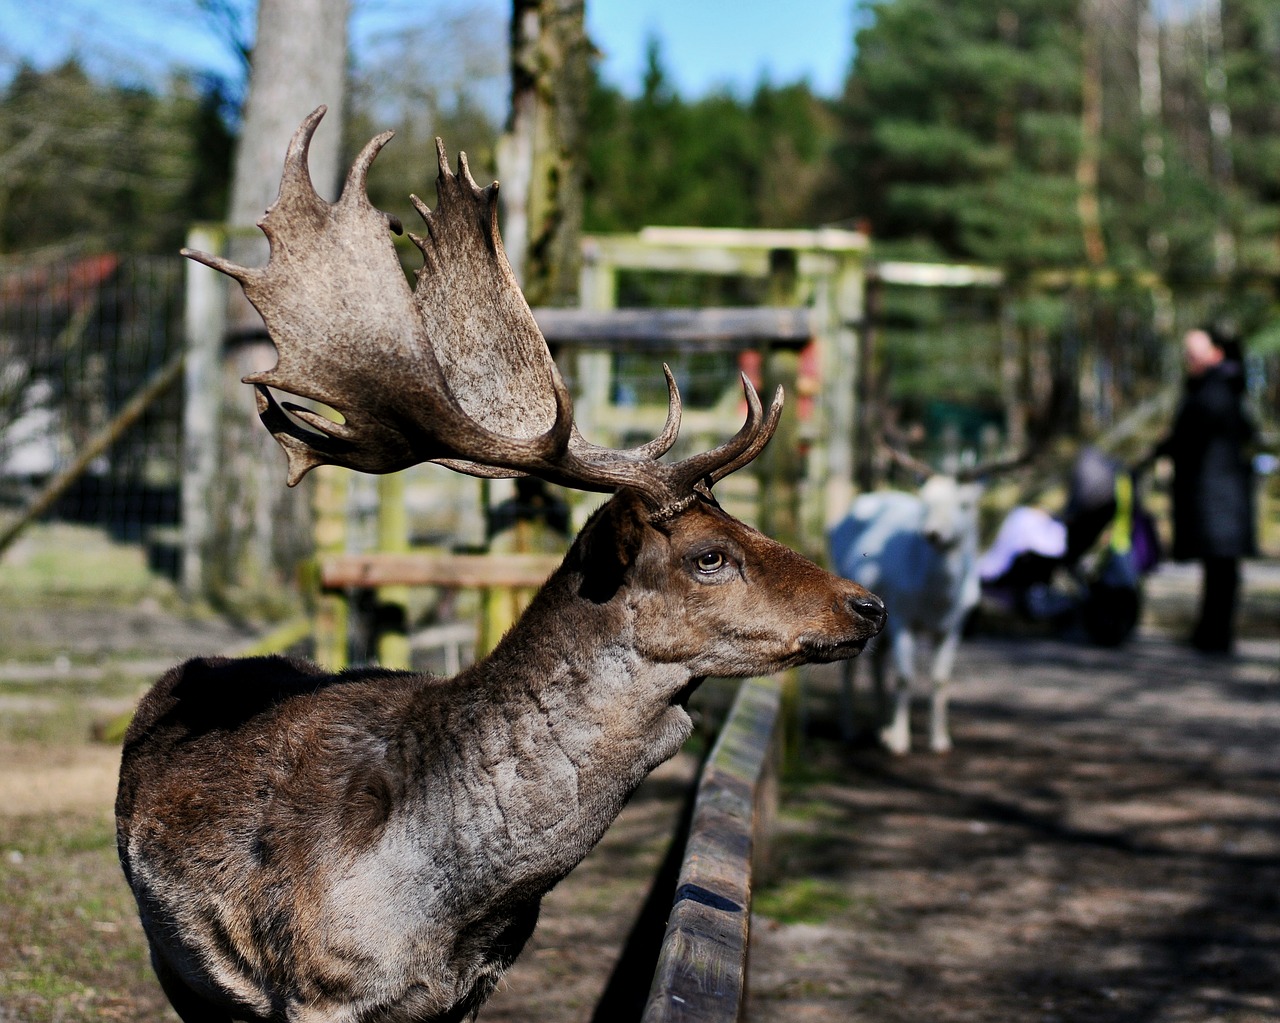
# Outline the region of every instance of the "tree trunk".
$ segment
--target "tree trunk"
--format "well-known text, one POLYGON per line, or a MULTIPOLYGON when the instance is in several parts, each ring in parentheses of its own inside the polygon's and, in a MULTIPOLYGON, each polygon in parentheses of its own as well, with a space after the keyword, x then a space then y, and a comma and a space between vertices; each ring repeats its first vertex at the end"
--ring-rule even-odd
MULTIPOLYGON (((330 109, 309 150, 312 181, 324 198, 335 199, 340 176, 340 156, 345 88, 348 0, 261 0, 242 132, 235 159, 230 202, 228 252, 231 259, 246 266, 262 265, 267 259, 266 241, 254 226, 276 197, 287 144, 295 128, 318 104, 330 109)), ((297 564, 312 551, 310 486, 286 490, 283 484, 284 458, 258 420, 252 389, 238 382, 242 376, 274 365, 275 355, 259 316, 235 286, 231 287, 227 342, 224 352, 224 406, 219 464, 222 484, 214 489, 223 504, 214 515, 216 536, 213 546, 221 563, 206 574, 216 591, 209 596, 257 605, 291 587, 297 564)))
MULTIPOLYGON (((590 45, 585 34, 585 0, 513 0, 510 32, 511 106, 507 129, 498 150, 504 248, 518 282, 531 306, 578 306, 583 206, 584 128, 588 94, 590 45)), ((535 480, 527 500, 516 501, 516 487, 511 481, 492 481, 483 491, 493 506, 510 500, 520 509, 557 501, 559 491, 535 480)), ((492 549, 542 550, 548 540, 540 528, 525 521, 507 534, 490 536, 492 549)), ((553 535, 551 543, 560 544, 564 538, 553 535)), ((588 360, 602 356, 587 354, 578 358, 588 360)), ((496 636, 502 634, 499 628, 489 629, 496 636)))
POLYGON ((1102 77, 1101 13, 1095 5, 1097 0, 1083 0, 1081 7, 1082 37, 1081 142, 1076 174, 1078 188, 1077 205, 1086 259, 1090 266, 1099 267, 1105 263, 1107 256, 1100 216, 1099 185, 1103 103, 1102 77))
POLYGON ((499 153, 500 176, 503 181, 504 237, 509 259, 531 305, 569 306, 577 304, 583 196, 583 146, 589 70, 590 45, 584 31, 584 0, 513 0, 511 33, 512 106, 508 129, 499 153))
MULTIPOLYGON (((1162 76, 1160 58, 1159 24, 1152 6, 1153 0, 1148 0, 1140 13, 1137 48, 1139 77, 1139 100, 1143 134, 1143 172, 1147 187, 1146 200, 1155 209, 1163 202, 1166 165, 1162 127, 1163 121, 1162 76)), ((1153 258, 1162 264, 1168 250, 1168 237, 1163 225, 1153 221, 1148 229, 1147 250, 1153 258)))
MULTIPOLYGON (((1205 85, 1208 108, 1211 151, 1211 173, 1213 185, 1224 198, 1230 194, 1234 183, 1234 170, 1232 152, 1232 123, 1227 98, 1227 79, 1223 48, 1221 0, 1208 0, 1202 9, 1206 54, 1205 85)), ((1224 200, 1219 207, 1219 220, 1214 240, 1215 271, 1224 277, 1234 271, 1236 263, 1235 239, 1226 210, 1228 205, 1224 200)))

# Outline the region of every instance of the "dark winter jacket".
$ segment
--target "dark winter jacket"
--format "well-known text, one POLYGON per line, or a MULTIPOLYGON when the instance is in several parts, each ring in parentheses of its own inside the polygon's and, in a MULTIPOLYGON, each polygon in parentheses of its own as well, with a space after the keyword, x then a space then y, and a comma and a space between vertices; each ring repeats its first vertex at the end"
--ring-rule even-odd
POLYGON ((1226 360, 1206 371, 1202 376, 1188 378, 1171 433, 1160 445, 1156 453, 1172 457, 1174 468, 1173 499, 1174 558, 1180 560, 1214 557, 1240 558, 1255 554, 1254 486, 1250 449, 1257 431, 1242 407, 1244 380, 1240 364, 1226 360))

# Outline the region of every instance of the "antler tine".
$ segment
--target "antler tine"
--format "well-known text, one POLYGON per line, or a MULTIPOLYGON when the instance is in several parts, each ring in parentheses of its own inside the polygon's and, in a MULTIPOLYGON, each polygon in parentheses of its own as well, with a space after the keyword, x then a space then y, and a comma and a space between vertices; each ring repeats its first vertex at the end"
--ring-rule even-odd
MULTIPOLYGON (((743 374, 742 381, 748 408, 747 418, 735 436, 715 449, 669 464, 655 462, 656 456, 640 456, 635 452, 612 451, 587 445, 587 450, 576 444, 567 453, 564 467, 575 480, 591 479, 594 489, 628 488, 641 494, 651 506, 657 518, 668 517, 688 506, 695 498, 699 488, 707 488, 756 457, 768 442, 777 426, 783 403, 782 388, 778 390, 767 417, 763 412, 759 398, 749 379, 743 374)), ((668 413, 668 429, 649 446, 666 448, 674 437, 671 427, 678 426, 679 400, 673 377, 668 370, 668 385, 673 396, 668 413)), ((554 482, 560 482, 553 476, 547 475, 554 482)))
POLYGON ((668 411, 662 432, 653 440, 633 450, 632 454, 637 457, 656 459, 665 454, 674 444, 678 436, 682 417, 682 403, 675 377, 668 364, 664 363, 663 369, 668 389, 668 411))
POLYGON ((743 372, 741 380, 748 407, 747 418, 735 436, 713 450, 689 457, 671 466, 671 473, 675 487, 692 487, 703 481, 709 486, 745 465, 758 455, 771 438, 778 424, 784 400, 783 388, 779 387, 771 404, 768 415, 764 415, 759 397, 749 378, 743 372))
MULTIPOLYGON (((317 127, 327 112, 327 105, 321 104, 306 117, 292 135, 286 153, 280 187, 276 200, 258 224, 270 240, 273 233, 273 221, 270 215, 271 211, 283 205, 298 206, 313 205, 323 202, 315 191, 309 172, 309 147, 317 127)), ((226 274, 247 287, 263 280, 265 268, 247 268, 222 257, 183 247, 180 254, 226 274)), ((356 175, 354 166, 348 181, 356 175)), ((386 142, 384 138, 372 155, 386 142)), ((360 191, 363 195, 363 173, 360 191)))
POLYGON ((592 444, 575 431, 570 447, 570 452, 587 463, 604 458, 619 458, 627 462, 639 460, 656 460, 669 451, 677 440, 682 418, 682 402, 674 375, 665 362, 663 368, 668 390, 668 409, 663 429, 657 437, 635 448, 620 451, 592 444))
MULTIPOLYGON (((388 142, 394 138, 396 132, 389 130, 372 138, 361 150, 349 171, 343 187, 343 195, 351 194, 369 208, 374 209, 368 199, 367 186, 368 173, 375 159, 388 142)), ((375 211, 385 218, 390 229, 397 235, 404 234, 403 226, 397 217, 380 211, 375 211)))
POLYGON ((890 458, 894 462, 903 468, 918 475, 926 478, 935 474, 934 468, 921 460, 917 459, 887 442, 882 440, 880 444, 881 448, 890 458))
POLYGON ((219 257, 187 250, 183 253, 236 279, 263 316, 280 355, 275 368, 245 378, 258 387, 259 415, 287 453, 291 485, 317 464, 332 463, 371 473, 389 472, 432 458, 481 458, 507 475, 562 459, 573 436, 572 402, 548 355, 540 366, 526 351, 546 344, 537 333, 521 339, 527 348, 504 362, 502 353, 486 356, 494 338, 469 335, 465 312, 494 291, 501 305, 505 280, 493 278, 494 246, 485 244, 465 200, 491 200, 491 194, 451 195, 454 207, 441 215, 454 236, 447 254, 453 279, 478 280, 462 297, 463 315, 455 307, 433 322, 418 311, 386 229, 399 226, 369 202, 365 185, 370 165, 393 135, 384 132, 366 144, 349 172, 339 201, 328 204, 313 189, 308 168, 309 143, 326 109, 319 107, 297 128, 289 144, 278 197, 259 224, 272 245, 266 267, 246 268, 219 257), (541 409, 543 421, 513 432, 506 421, 460 399, 438 356, 459 328, 466 343, 481 350, 480 373, 488 369, 498 389, 525 413, 541 409), (341 423, 274 398, 268 386, 324 403, 341 414, 341 423), (512 381, 513 366, 527 369, 523 380, 512 381))
POLYGON ((987 476, 991 476, 1013 471, 1024 467, 1034 461, 1036 454, 1036 450, 1032 449, 1018 455, 982 462, 972 466, 963 468, 956 474, 958 479, 964 482, 970 482, 987 476))
POLYGON ((713 471, 710 478, 713 484, 741 468, 756 458, 771 439, 778 426, 784 403, 784 389, 780 384, 776 390, 766 417, 756 433, 751 443, 734 459, 713 471))

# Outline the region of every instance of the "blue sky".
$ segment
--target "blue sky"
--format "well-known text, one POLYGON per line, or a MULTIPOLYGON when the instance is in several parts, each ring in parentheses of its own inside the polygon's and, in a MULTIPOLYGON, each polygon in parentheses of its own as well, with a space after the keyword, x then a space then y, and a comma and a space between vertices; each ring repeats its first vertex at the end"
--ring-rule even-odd
POLYGON ((775 84, 805 78, 819 92, 833 96, 839 91, 852 54, 852 24, 854 0, 802 0, 798 3, 756 0, 587 0, 588 29, 597 45, 605 52, 605 77, 631 92, 638 88, 644 65, 644 39, 655 34, 662 40, 664 61, 683 95, 693 96, 726 84, 738 91, 750 90, 765 72, 775 84))
MULTIPOLYGON (((851 57, 854 0, 805 0, 797 4, 774 0, 587 0, 588 29, 604 56, 603 69, 606 79, 632 93, 638 87, 643 70, 645 39, 654 34, 662 41, 664 64, 682 95, 692 97, 722 86, 746 94, 765 76, 775 84, 805 78, 821 94, 836 95, 851 57)), ((180 64, 227 73, 235 70, 234 62, 191 0, 0 0, 0 64, 9 66, 22 57, 46 67, 72 52, 100 56, 98 71, 110 70, 115 76, 144 78, 165 65, 180 64)), ((355 0, 355 37, 401 19, 425 18, 442 5, 434 0, 355 0)), ((473 0, 479 17, 505 18, 509 5, 497 0, 473 0)), ((462 7, 462 0, 447 0, 450 8, 462 7)))

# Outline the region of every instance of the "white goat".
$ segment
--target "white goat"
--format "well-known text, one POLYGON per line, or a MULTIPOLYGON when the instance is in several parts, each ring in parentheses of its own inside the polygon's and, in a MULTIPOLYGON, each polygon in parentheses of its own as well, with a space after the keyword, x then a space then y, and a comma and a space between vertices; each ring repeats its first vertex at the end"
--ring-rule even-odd
MULTIPOLYGON (((947 719, 948 686, 964 620, 979 599, 980 587, 976 566, 978 542, 977 511, 982 487, 947 475, 932 475, 917 495, 895 491, 871 492, 856 498, 847 517, 833 529, 829 537, 834 570, 881 595, 889 614, 882 638, 873 647, 874 674, 880 718, 880 742, 893 753, 905 754, 910 748, 909 707, 917 643, 924 638, 933 642, 930 748, 939 753, 951 750, 947 719), (895 680, 892 710, 886 714, 885 661, 891 650, 895 680)), ((842 688, 842 728, 851 736, 853 675, 846 665, 842 688)))

